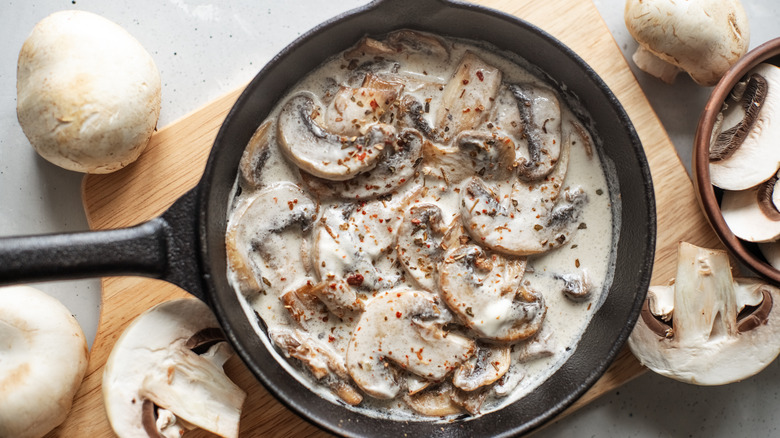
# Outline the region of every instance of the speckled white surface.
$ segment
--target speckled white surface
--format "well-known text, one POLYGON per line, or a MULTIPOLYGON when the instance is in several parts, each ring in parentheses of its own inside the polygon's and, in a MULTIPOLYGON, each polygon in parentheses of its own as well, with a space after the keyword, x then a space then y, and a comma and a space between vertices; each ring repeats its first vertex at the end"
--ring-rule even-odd
MULTIPOLYGON (((299 0, 295 1, 235 0, 228 2, 189 0, 107 2, 95 0, 5 1, 0 8, 0 163, 0 236, 87 230, 80 198, 81 175, 59 169, 38 157, 28 143, 16 120, 16 60, 19 49, 35 23, 50 13, 70 8, 95 12, 123 26, 145 46, 155 59, 163 79, 163 98, 159 126, 164 126, 250 80, 263 64, 297 36, 322 21, 348 9, 364 4, 368 0, 299 0)), ((709 388, 682 384, 647 373, 570 416, 538 432, 535 436, 560 438, 599 437, 780 437, 779 395, 780 363, 776 362, 759 375, 738 384, 709 388)), ((664 85, 636 70, 630 62, 639 81, 673 141, 686 167, 690 169, 691 147, 698 116, 709 95, 709 89, 699 87, 682 75, 673 86, 664 85)), ((64 302, 79 319, 90 341, 95 335, 99 304, 99 282, 95 279, 37 285, 64 302)), ((751 27, 751 48, 780 34, 780 3, 773 0, 745 0, 751 27)), ((623 0, 594 0, 622 51, 629 56, 636 46, 623 25, 623 0)))

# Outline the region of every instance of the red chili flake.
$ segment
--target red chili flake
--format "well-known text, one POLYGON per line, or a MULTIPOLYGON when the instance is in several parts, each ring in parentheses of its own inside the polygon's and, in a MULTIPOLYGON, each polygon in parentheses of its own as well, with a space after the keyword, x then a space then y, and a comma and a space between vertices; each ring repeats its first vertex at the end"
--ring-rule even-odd
POLYGON ((463 85, 467 85, 469 82, 469 80, 467 79, 463 79, 462 81, 463 85))
POLYGON ((346 280, 348 284, 354 286, 359 286, 363 284, 364 278, 361 274, 354 274, 349 276, 346 280))
POLYGON ((478 70, 476 73, 476 75, 480 81, 484 81, 484 76, 481 70, 478 70))
POLYGON ((418 360, 423 360, 422 354, 423 348, 422 348, 416 352, 416 353, 418 360))
POLYGON ((396 316, 397 318, 401 318, 402 317, 402 313, 399 311, 400 312, 396 312, 396 316))
POLYGON ((370 101, 370 105, 373 110, 377 109, 379 105, 378 104, 375 99, 373 99, 370 101))
POLYGON ((337 286, 336 283, 331 283, 329 286, 330 288, 335 290, 337 286))
POLYGON ((332 343, 333 342, 335 341, 335 337, 333 336, 329 336, 328 339, 328 341, 332 343))
POLYGON ((294 208, 294 203, 292 201, 288 201, 288 206, 290 210, 293 210, 294 208))

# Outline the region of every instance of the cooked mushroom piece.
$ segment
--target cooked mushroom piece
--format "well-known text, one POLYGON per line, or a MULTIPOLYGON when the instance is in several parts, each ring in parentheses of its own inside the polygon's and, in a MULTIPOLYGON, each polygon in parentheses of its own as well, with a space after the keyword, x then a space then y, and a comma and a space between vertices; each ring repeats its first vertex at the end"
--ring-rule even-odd
POLYGON ((320 106, 315 101, 314 96, 307 93, 302 93, 291 97, 283 107, 278 118, 278 143, 285 156, 301 169, 318 177, 337 181, 351 178, 358 174, 372 169, 384 156, 383 150, 396 138, 393 126, 381 124, 372 125, 365 135, 357 137, 342 136, 329 132, 316 121, 320 116, 320 106))
POLYGON ((236 207, 227 226, 226 239, 226 247, 228 262, 237 282, 245 294, 263 291, 278 295, 288 290, 300 287, 311 279, 301 243, 317 214, 318 205, 296 185, 288 182, 281 182, 273 185, 254 194, 236 207), (288 239, 288 234, 294 235, 296 239, 288 239))
POLYGON ((444 180, 447 184, 456 185, 471 176, 478 175, 485 180, 494 180, 505 179, 511 174, 515 157, 515 143, 508 137, 503 137, 487 131, 478 131, 464 131, 457 135, 449 146, 426 142, 423 151, 425 165, 422 171, 427 175, 433 175, 444 180))
POLYGON ((239 165, 239 176, 241 185, 246 188, 260 188, 263 184, 263 170, 272 152, 271 131, 272 122, 269 120, 264 123, 258 128, 250 139, 242 155, 239 165))
POLYGON ((563 188, 563 183, 568 165, 570 142, 568 138, 562 148, 560 159, 551 174, 541 181, 531 183, 520 181, 516 181, 508 195, 488 186, 479 177, 472 177, 464 182, 461 192, 461 216, 468 232, 477 242, 499 252, 514 255, 531 255, 551 250, 569 242, 580 225, 578 221, 582 209, 587 200, 587 196, 581 188, 563 188))
POLYGON ((411 54, 421 54, 427 62, 431 62, 432 59, 436 59, 440 62, 445 61, 449 58, 449 50, 445 42, 436 36, 422 33, 407 29, 403 29, 387 34, 386 43, 395 48, 397 52, 408 56, 411 54))
POLYGON ((640 318, 628 341, 631 349, 640 362, 659 374, 681 381, 701 385, 718 385, 742 380, 759 372, 780 354, 780 324, 773 312, 775 308, 773 304, 780 296, 780 289, 765 283, 754 280, 733 279, 727 251, 700 248, 682 241, 678 248, 677 275, 673 286, 674 304, 670 324, 654 313, 647 300, 640 318))
POLYGON ((322 197, 339 197, 352 200, 366 200, 390 194, 405 184, 413 180, 422 160, 423 137, 416 129, 403 129, 386 151, 386 157, 382 160, 371 170, 361 173, 350 179, 343 181, 331 181, 306 174, 302 174, 304 182, 311 191, 322 197))
POLYGON ((390 365, 398 367, 432 381, 440 381, 473 354, 475 347, 472 340, 454 333, 447 333, 442 327, 452 320, 451 314, 435 295, 422 291, 386 291, 369 300, 349 342, 346 355, 347 369, 357 385, 366 393, 376 398, 387 399, 395 397, 402 387, 390 365))
POLYGON ((739 238, 752 242, 765 242, 772 241, 780 237, 780 214, 772 199, 778 178, 775 176, 767 181, 747 190, 737 191, 724 191, 721 203, 721 212, 726 223, 732 232, 739 238))
POLYGON ((498 254, 487 252, 481 247, 472 243, 453 245, 447 252, 438 267, 441 294, 450 309, 472 330, 481 338, 503 342, 512 342, 525 339, 537 333, 542 326, 546 312, 543 296, 522 284, 526 261, 524 257, 507 258, 498 254))
POLYGON ((561 115, 561 108, 556 94, 552 90, 535 86, 512 84, 508 87, 517 102, 523 133, 518 142, 517 147, 518 158, 515 164, 519 177, 525 181, 537 181, 545 177, 552 171, 560 156, 562 144, 561 115))
POLYGON ((27 286, 0 287, 0 437, 29 438, 42 437, 64 421, 71 409, 73 398, 82 382, 87 366, 88 349, 85 337, 78 323, 69 310, 56 299, 37 289, 27 286))
POLYGON ((286 357, 293 357, 304 363, 315 378, 330 387, 334 393, 347 403, 354 406, 360 404, 363 397, 352 384, 346 366, 345 359, 326 343, 320 341, 314 336, 307 332, 296 329, 292 330, 287 328, 275 327, 268 330, 269 337, 282 351, 286 357))
POLYGON ((471 52, 466 52, 452 77, 443 90, 442 100, 436 115, 435 126, 444 137, 451 138, 462 131, 476 129, 484 120, 491 109, 501 83, 502 74, 500 70, 484 61, 471 52))
POLYGON ((109 422, 117 435, 124 437, 144 437, 179 436, 189 429, 199 428, 223 437, 238 437, 241 410, 246 394, 227 377, 223 369, 224 362, 232 355, 232 350, 226 342, 215 317, 204 303, 196 299, 179 299, 160 304, 143 313, 128 326, 116 342, 108 359, 103 373, 102 388, 104 403, 109 422))
POLYGON ((454 401, 452 395, 455 389, 449 382, 444 382, 415 394, 405 396, 404 401, 415 411, 423 415, 434 417, 444 417, 463 413, 462 407, 454 401))
POLYGON ((727 101, 721 114, 723 118, 714 128, 711 142, 709 167, 711 181, 715 186, 728 190, 744 190, 762 183, 775 175, 780 167, 780 139, 780 123, 777 119, 780 106, 780 67, 764 63, 757 66, 748 73, 744 91, 738 92, 739 96, 727 101))
POLYGON ((407 210, 398 231, 397 250, 399 260, 406 271, 421 287, 429 291, 437 290, 436 279, 436 266, 443 256, 444 250, 442 243, 449 227, 444 221, 441 210, 437 205, 430 203, 422 203, 414 205, 407 210))
POLYGON ((511 364, 510 347, 506 346, 493 346, 478 343, 476 353, 467 361, 462 364, 458 370, 454 373, 452 381, 454 386, 464 391, 473 391, 491 384, 499 380, 508 370, 511 364))
POLYGON ((559 274, 555 274, 554 278, 564 281, 562 292, 567 298, 573 301, 585 301, 591 296, 591 282, 587 270, 583 269, 573 273, 559 274))
POLYGON ((348 136, 357 136, 366 134, 370 127, 379 123, 388 110, 393 104, 404 88, 404 83, 386 80, 372 73, 367 73, 360 88, 342 86, 332 99, 325 113, 324 123, 333 134, 348 136))

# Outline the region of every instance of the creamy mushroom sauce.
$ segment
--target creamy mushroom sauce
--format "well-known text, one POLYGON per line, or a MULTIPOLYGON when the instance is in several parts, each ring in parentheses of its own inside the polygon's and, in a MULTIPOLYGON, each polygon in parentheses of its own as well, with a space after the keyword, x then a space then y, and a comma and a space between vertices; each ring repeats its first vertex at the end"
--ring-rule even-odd
MULTIPOLYGON (((617 227, 616 182, 607 179, 591 136, 560 97, 558 121, 533 96, 552 92, 550 86, 513 61, 482 44, 399 30, 380 41, 365 39, 348 51, 333 57, 307 76, 281 100, 247 146, 230 204, 227 242, 231 280, 251 320, 262 319, 255 329, 267 344, 263 331, 267 329, 281 365, 321 396, 370 415, 406 419, 448 418, 490 412, 524 396, 552 375, 574 351, 582 333, 604 299, 611 280, 617 227), (540 246, 550 250, 525 257, 484 248, 486 256, 465 258, 478 265, 492 259, 492 267, 520 266, 520 274, 495 280, 503 289, 487 303, 448 304, 440 285, 442 263, 462 263, 464 256, 453 255, 454 248, 480 244, 482 233, 469 233, 464 216, 477 220, 502 218, 502 212, 489 211, 468 196, 466 187, 475 175, 481 178, 509 213, 492 226, 510 228, 499 240, 540 231, 523 219, 523 232, 516 228, 511 205, 548 211, 552 206, 565 206, 557 220, 568 227, 540 246), (357 340, 362 316, 375 297, 398 300, 405 291, 417 291, 419 296, 433 299, 435 318, 423 313, 404 321, 424 334, 386 333, 381 325, 369 327, 376 341, 357 340), (374 170, 392 190, 387 194, 354 201, 381 188, 365 179, 365 171, 345 176, 324 160, 309 170, 304 151, 297 156, 295 141, 326 141, 328 133, 310 134, 318 128, 342 133, 334 155, 347 151, 344 168, 363 165, 346 161, 376 153, 381 155, 374 170), (475 362, 477 350, 491 346, 494 374, 473 391, 452 389, 453 376, 475 362), (510 340, 497 340, 499 331, 506 330, 507 307, 520 302, 528 318, 544 316, 540 331, 532 328, 510 340), (549 165, 549 175, 536 182, 523 182, 519 176, 523 163, 534 162, 525 141, 535 134, 545 142, 533 172, 549 165), (423 355, 444 341, 459 347, 440 346, 448 356, 434 377, 445 382, 426 385, 426 363, 437 360, 423 355), (382 122, 395 128, 395 136, 355 146, 362 135, 382 122), (473 140, 458 151, 450 127, 484 133, 493 141, 473 140), (442 222, 426 217, 403 222, 413 206, 438 205, 442 222), (532 194, 567 189, 542 203, 527 207, 529 196, 511 193, 513 185, 532 194), (556 148, 570 151, 565 181, 556 178, 558 157, 548 157, 556 148), (471 99, 448 116, 442 103, 453 86, 458 99, 471 99), (277 126, 280 120, 301 118, 305 114, 316 117, 314 123, 299 120, 287 132, 277 126), (380 348, 408 343, 410 351, 429 341, 411 355, 380 348), (546 127, 560 125, 561 144, 552 145, 546 127), (300 109, 287 104, 300 95, 308 97, 314 105, 300 109), (402 146, 410 150, 410 157, 397 156, 391 166, 381 164, 402 146), (585 283, 587 296, 567 297, 564 291, 585 283), (495 360, 508 350, 511 363, 506 374, 495 360), (500 148, 513 143, 508 162, 500 148), (527 97, 526 104, 512 94, 512 89, 527 97), (523 106, 532 110, 524 120, 519 111, 523 106), (458 68, 467 70, 467 80, 457 76, 458 68), (399 252, 413 251, 415 255, 399 259, 399 252), (416 234, 398 237, 411 226, 416 234), (430 260, 419 260, 422 253, 433 255, 430 260), (413 118, 415 100, 420 118, 413 118), (300 166, 323 177, 317 179, 300 166), (405 370, 416 368, 421 377, 405 370), (423 153, 414 151, 422 141, 423 153)), ((472 267, 466 269, 467 284, 483 287, 471 274, 486 274, 472 267)), ((399 309, 384 318, 407 318, 399 309)), ((494 231, 475 221, 472 228, 494 231)), ((457 106, 451 95, 448 105, 457 106)))

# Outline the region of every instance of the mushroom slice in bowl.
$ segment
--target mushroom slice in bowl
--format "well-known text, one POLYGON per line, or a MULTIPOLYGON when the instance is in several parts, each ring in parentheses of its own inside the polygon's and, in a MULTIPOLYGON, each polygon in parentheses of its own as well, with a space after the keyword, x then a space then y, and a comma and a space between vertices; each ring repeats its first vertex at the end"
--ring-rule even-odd
POLYGON ((516 181, 508 194, 502 192, 503 186, 492 188, 488 186, 478 177, 472 177, 465 182, 461 191, 461 215, 466 229, 475 240, 493 250, 512 255, 530 255, 545 252, 563 245, 569 241, 579 226, 577 222, 581 211, 588 197, 580 187, 564 188, 563 184, 568 166, 570 140, 566 139, 561 152, 561 157, 552 173, 539 182, 516 181))
POLYGON ((472 340, 463 336, 445 331, 442 327, 453 320, 451 314, 435 295, 422 291, 407 290, 403 291, 387 291, 370 299, 350 339, 346 355, 347 369, 357 385, 366 393, 376 398, 387 399, 394 397, 401 391, 402 387, 391 367, 398 367, 429 380, 440 381, 474 353, 475 346, 472 340))
POLYGON ((332 181, 304 173, 302 175, 304 182, 311 191, 322 197, 338 197, 351 200, 361 200, 370 199, 390 194, 403 185, 413 180, 422 160, 423 138, 417 130, 408 128, 402 130, 395 139, 388 147, 385 157, 372 169, 357 175, 350 179, 342 181, 332 181))
POLYGON ((227 377, 222 367, 232 353, 215 317, 204 303, 195 299, 181 299, 163 303, 143 313, 128 326, 114 345, 103 372, 102 388, 106 411, 112 427, 119 436, 177 436, 194 427, 203 429, 223 437, 238 437, 240 411, 247 394, 227 377))
POLYGON ((351 178, 360 173, 374 168, 384 155, 383 150, 395 139, 395 130, 391 125, 373 124, 365 135, 357 137, 343 136, 332 133, 317 122, 320 117, 320 107, 311 93, 301 93, 290 98, 282 108, 278 118, 278 143, 281 150, 289 160, 303 170, 321 178, 338 181, 351 178))
POLYGON ((274 291, 279 294, 286 290, 297 288, 311 279, 306 262, 304 237, 316 217, 318 209, 318 204, 296 185, 288 182, 280 182, 256 193, 237 206, 227 227, 226 246, 229 264, 237 282, 245 294, 262 291, 274 291))
POLYGON ((477 333, 480 338, 503 342, 512 342, 525 339, 535 334, 541 329, 546 312, 546 307, 542 295, 526 287, 522 283, 526 262, 526 257, 505 257, 499 254, 486 252, 483 248, 472 243, 461 243, 449 249, 438 267, 440 288, 442 297, 468 328, 477 333))
POLYGON ((777 143, 780 136, 780 125, 775 114, 780 110, 780 68, 763 62, 749 72, 743 89, 738 88, 731 92, 735 101, 726 103, 722 112, 722 118, 713 129, 709 158, 710 179, 714 185, 726 190, 744 190, 757 185, 774 176, 780 166, 780 148, 777 143))
POLYGON ((775 240, 780 236, 780 213, 774 201, 778 178, 776 175, 766 181, 749 189, 737 191, 724 190, 721 205, 721 211, 726 224, 737 237, 752 242, 767 242, 775 240))

